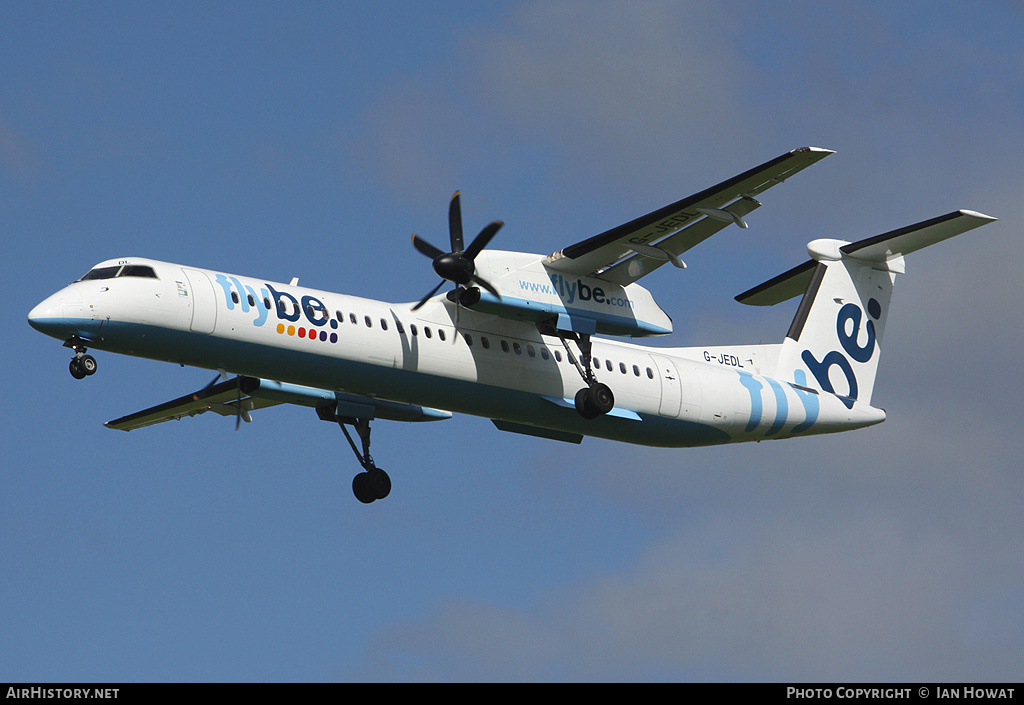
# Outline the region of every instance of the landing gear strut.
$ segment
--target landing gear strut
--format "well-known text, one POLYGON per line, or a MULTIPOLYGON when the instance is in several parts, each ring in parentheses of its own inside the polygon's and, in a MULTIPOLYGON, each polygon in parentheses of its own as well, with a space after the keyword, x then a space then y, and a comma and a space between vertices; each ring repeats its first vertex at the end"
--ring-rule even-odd
POLYGON ((65 347, 69 347, 76 353, 69 364, 69 370, 71 375, 76 379, 81 379, 94 374, 97 370, 97 363, 94 357, 87 354, 87 349, 81 339, 74 337, 65 342, 65 347))
POLYGON ((591 354, 592 346, 589 334, 566 333, 560 330, 553 331, 561 341, 566 350, 569 360, 574 364, 587 386, 576 393, 574 400, 575 406, 580 415, 587 419, 593 419, 609 412, 614 408, 614 396, 610 388, 605 384, 598 382, 593 371, 591 354), (580 352, 579 361, 573 353, 568 343, 569 337, 575 341, 580 352))
POLYGON ((369 452, 370 444, 370 424, 368 419, 355 419, 353 424, 362 442, 362 453, 358 450, 345 425, 345 421, 339 419, 338 423, 364 470, 353 478, 352 486, 353 492, 358 500, 363 503, 368 504, 376 500, 386 498, 391 491, 391 480, 387 473, 382 469, 376 466, 369 452))
POLYGON ((384 470, 376 466, 370 453, 370 420, 365 418, 354 418, 335 415, 334 408, 321 407, 316 410, 322 420, 337 421, 364 471, 353 477, 352 486, 354 495, 361 503, 368 504, 387 497, 391 490, 391 479, 384 470), (353 425, 360 439, 362 450, 358 448, 346 426, 353 425))

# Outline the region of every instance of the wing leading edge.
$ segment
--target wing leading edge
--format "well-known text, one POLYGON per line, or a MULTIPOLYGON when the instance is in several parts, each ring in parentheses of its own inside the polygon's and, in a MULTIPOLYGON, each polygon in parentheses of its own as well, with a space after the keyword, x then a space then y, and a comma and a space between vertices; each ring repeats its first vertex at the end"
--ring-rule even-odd
POLYGON ((624 286, 632 283, 669 261, 681 267, 680 255, 730 224, 746 227, 743 217, 762 205, 755 199, 757 195, 835 152, 813 147, 804 147, 787 153, 694 195, 688 197, 552 254, 546 258, 545 265, 550 269, 582 276, 595 276, 624 286))

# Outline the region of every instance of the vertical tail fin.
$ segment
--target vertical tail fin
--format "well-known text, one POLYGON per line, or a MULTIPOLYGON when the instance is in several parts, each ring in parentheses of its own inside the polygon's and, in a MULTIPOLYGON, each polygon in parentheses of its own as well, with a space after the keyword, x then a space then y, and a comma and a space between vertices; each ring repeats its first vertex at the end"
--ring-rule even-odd
POLYGON ((851 409, 856 401, 870 403, 885 324, 896 274, 904 272, 904 255, 994 221, 991 217, 969 211, 958 211, 920 223, 853 243, 830 239, 816 240, 807 245, 811 260, 736 297, 738 301, 752 305, 772 305, 791 298, 803 290, 803 298, 781 349, 775 377, 836 395, 851 409))
POLYGON ((818 261, 811 281, 781 349, 776 377, 838 395, 850 408, 857 399, 869 403, 876 373, 885 321, 891 299, 895 271, 881 270, 851 259, 818 261))

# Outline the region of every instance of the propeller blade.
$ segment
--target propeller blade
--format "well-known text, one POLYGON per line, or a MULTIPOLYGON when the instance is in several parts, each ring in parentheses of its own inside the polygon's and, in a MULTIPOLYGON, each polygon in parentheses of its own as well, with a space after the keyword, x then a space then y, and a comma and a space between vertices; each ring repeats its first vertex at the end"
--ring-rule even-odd
POLYGON ((242 394, 241 385, 241 377, 240 375, 236 377, 236 387, 237 391, 236 398, 236 419, 235 430, 238 431, 240 426, 242 415, 241 392, 242 394))
POLYGON ((444 284, 446 280, 443 280, 432 290, 418 303, 412 308, 413 311, 417 310, 425 304, 429 299, 433 297, 444 284))
POLYGON ((461 252, 464 250, 460 198, 460 192, 456 191, 451 200, 449 210, 449 224, 451 252, 461 252))
POLYGON ((477 236, 464 253, 468 259, 473 260, 487 245, 504 224, 502 221, 494 221, 485 227, 477 236))
POLYGON ((412 238, 413 245, 416 249, 423 254, 432 259, 435 259, 445 253, 431 244, 414 234, 413 233, 412 238))
POLYGON ((501 297, 497 290, 487 281, 479 277, 474 275, 472 278, 473 282, 477 284, 495 296, 500 299, 501 297))

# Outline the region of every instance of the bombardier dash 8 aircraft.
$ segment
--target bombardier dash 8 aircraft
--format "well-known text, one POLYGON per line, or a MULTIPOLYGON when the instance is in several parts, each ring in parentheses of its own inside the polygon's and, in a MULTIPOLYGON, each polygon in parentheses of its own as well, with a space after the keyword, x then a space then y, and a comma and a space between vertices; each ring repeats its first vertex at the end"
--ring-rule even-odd
POLYGON ((639 338, 672 333, 672 321, 638 280, 667 263, 683 269, 682 254, 728 225, 747 228, 746 218, 760 206, 759 195, 834 152, 802 147, 701 192, 546 256, 484 249, 503 224, 495 221, 464 245, 459 193, 450 201, 448 252, 414 235, 413 246, 431 259, 441 282, 417 304, 394 304, 255 278, 134 257, 106 260, 35 307, 28 315, 31 326, 72 348, 71 374, 80 380, 97 372, 90 348, 216 370, 219 377, 199 391, 105 424, 124 431, 210 411, 248 422, 254 410, 285 403, 312 407, 320 419, 338 423, 363 469, 352 481, 355 496, 365 504, 389 495, 392 481, 370 456, 370 425, 372 420, 433 421, 464 413, 490 418, 500 430, 576 443, 589 436, 651 446, 690 447, 846 431, 883 422, 886 413, 870 403, 895 274, 905 272, 903 255, 996 220, 972 211, 958 211, 857 242, 821 238, 808 244, 810 260, 736 297, 742 304, 773 305, 804 294, 788 332, 780 344, 675 348, 651 347, 596 336, 639 338), (359 447, 346 427, 357 430, 359 447), (447 281, 453 290, 437 295, 447 281))

